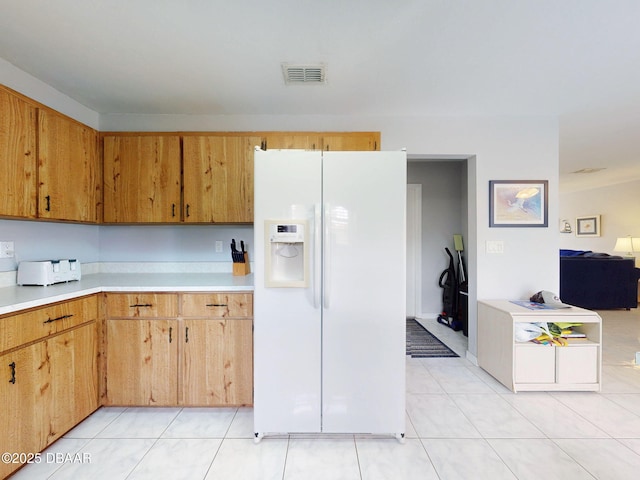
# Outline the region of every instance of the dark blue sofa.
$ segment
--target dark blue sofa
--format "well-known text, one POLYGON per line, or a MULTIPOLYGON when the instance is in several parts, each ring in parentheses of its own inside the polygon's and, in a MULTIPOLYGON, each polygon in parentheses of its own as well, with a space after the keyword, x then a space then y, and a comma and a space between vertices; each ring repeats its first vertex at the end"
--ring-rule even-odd
POLYGON ((588 251, 560 250, 560 298, 565 303, 593 310, 603 309, 638 308, 638 280, 640 276, 640 269, 635 268, 635 260, 600 253, 596 253, 588 251))

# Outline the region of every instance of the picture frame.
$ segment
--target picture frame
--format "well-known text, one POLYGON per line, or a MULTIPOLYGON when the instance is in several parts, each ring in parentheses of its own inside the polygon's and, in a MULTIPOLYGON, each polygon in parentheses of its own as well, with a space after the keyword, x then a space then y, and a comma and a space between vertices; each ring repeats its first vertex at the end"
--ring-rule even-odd
POLYGON ((591 216, 576 217, 576 228, 575 232, 576 236, 587 237, 599 237, 601 228, 601 220, 600 215, 589 215, 591 216))
POLYGON ((548 227, 548 180, 489 180, 489 227, 548 227))

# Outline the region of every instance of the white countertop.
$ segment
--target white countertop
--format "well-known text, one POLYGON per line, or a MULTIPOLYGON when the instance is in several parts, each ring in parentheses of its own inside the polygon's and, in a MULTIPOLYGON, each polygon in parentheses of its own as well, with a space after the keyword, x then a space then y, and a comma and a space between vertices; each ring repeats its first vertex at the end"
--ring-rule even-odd
POLYGON ((25 309, 42 306, 50 303, 68 300, 86 295, 103 292, 188 292, 243 291, 253 291, 253 274, 242 276, 234 276, 230 273, 100 273, 82 276, 82 280, 46 286, 13 286, 0 288, 0 315, 17 312, 25 309))

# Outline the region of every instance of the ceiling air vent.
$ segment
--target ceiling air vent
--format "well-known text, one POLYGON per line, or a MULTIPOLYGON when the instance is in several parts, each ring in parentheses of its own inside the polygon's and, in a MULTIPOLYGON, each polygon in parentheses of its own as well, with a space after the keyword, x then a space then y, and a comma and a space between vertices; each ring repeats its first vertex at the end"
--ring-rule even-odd
POLYGON ((285 84, 289 85, 316 84, 325 84, 326 80, 326 66, 323 64, 290 64, 284 63, 282 66, 284 76, 285 84))

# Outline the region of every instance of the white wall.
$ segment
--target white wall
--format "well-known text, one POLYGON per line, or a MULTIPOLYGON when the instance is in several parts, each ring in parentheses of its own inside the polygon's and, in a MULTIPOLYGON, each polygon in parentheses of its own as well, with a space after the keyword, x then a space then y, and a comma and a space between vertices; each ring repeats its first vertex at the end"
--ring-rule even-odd
POLYGON ((621 255, 613 250, 617 238, 627 236, 640 237, 640 181, 635 181, 594 189, 559 194, 560 210, 559 218, 568 220, 572 226, 573 234, 560 234, 559 247, 564 249, 585 250, 621 255), (593 215, 601 215, 601 237, 579 237, 575 235, 576 227, 576 217, 590 216, 593 215))
POLYGON ((230 247, 231 239, 235 239, 238 245, 242 239, 248 251, 250 261, 254 259, 253 250, 253 226, 229 226, 197 225, 175 226, 150 226, 100 226, 99 245, 99 261, 105 262, 231 262, 230 247), (223 242, 223 253, 215 253, 215 244, 218 240, 223 242))
POLYGON ((93 128, 98 129, 99 123, 99 114, 91 110, 32 76, 14 66, 0 57, 0 83, 28 97, 52 108, 93 128))

